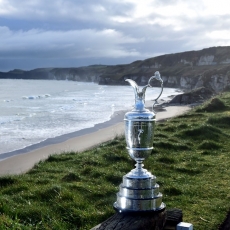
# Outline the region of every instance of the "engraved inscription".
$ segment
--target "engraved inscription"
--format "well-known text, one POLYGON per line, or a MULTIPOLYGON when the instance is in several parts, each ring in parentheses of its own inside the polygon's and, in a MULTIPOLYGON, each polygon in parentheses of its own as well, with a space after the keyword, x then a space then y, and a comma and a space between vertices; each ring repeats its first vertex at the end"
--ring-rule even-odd
POLYGON ((141 143, 141 139, 140 135, 145 132, 144 131, 143 129, 138 129, 138 139, 139 145, 141 143))

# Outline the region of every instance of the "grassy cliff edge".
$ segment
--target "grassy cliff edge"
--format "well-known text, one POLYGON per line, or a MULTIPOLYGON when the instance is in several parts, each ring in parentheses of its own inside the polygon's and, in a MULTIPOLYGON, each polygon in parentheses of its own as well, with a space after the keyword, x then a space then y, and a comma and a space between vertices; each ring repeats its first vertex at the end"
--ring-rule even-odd
MULTIPOLYGON (((123 175, 127 173, 134 167, 134 163, 129 157, 126 151, 124 137, 117 137, 90 150, 80 153, 73 152, 50 156, 46 161, 40 162, 26 174, 15 176, 8 176, 0 177, 0 229, 89 229, 103 221, 114 214, 113 204, 116 200, 116 194, 123 175)), ((196 230, 201 230, 205 229, 216 230, 223 221, 230 208, 230 188, 229 183, 230 167, 230 92, 225 92, 195 108, 186 114, 157 124, 153 145, 154 149, 149 159, 145 161, 145 168, 157 176, 157 182, 160 186, 160 190, 163 194, 163 200, 169 208, 179 208, 183 210, 183 221, 191 222, 196 230)))

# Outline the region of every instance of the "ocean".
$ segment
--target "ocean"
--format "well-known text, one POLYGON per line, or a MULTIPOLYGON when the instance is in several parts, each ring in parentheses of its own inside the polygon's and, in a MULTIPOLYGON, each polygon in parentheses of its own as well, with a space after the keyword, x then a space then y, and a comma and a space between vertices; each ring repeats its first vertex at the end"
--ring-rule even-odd
MULTIPOLYGON (((130 110, 134 102, 134 95, 133 88, 129 86, 113 86, 99 85, 95 83, 88 83, 69 81, 43 80, 26 80, 0 79, 0 154, 6 153, 21 149, 41 142, 47 139, 56 137, 95 126, 96 124, 105 122, 109 120, 113 114, 121 110, 130 110)), ((153 100, 160 93, 160 88, 147 88, 146 100, 153 100)), ((173 95, 178 94, 177 90, 172 88, 165 88, 161 98, 164 98, 173 95)))

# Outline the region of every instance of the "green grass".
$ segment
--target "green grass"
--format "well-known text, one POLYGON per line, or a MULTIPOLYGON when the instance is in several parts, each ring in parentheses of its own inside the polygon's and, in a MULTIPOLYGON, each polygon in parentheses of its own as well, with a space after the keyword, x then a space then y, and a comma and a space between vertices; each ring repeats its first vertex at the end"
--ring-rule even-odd
MULTIPOLYGON (((81 229, 89 229, 110 217, 114 213, 113 204, 116 200, 116 195, 123 176, 133 168, 135 163, 129 157, 125 148, 126 144, 123 137, 119 137, 109 142, 104 143, 89 151, 78 153, 73 152, 50 156, 46 161, 40 162, 26 174, 15 176, 0 177, 0 229, 81 229)), ((230 123, 230 93, 227 92, 194 109, 188 113, 156 125, 153 154, 144 162, 145 168, 157 176, 157 182, 160 186, 160 190, 163 194, 163 200, 166 204, 168 209, 173 208, 183 209, 183 221, 192 222, 195 230, 216 230, 223 221, 230 208, 230 123), (221 108, 215 105, 221 103, 221 108)))

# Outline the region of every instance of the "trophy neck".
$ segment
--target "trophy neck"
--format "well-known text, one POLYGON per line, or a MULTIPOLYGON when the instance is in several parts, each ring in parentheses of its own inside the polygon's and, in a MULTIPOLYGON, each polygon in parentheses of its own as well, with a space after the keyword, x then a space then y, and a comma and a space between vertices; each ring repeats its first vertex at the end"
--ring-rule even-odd
POLYGON ((142 112, 146 111, 145 104, 145 103, 144 99, 140 98, 136 98, 135 103, 134 109, 135 107, 134 111, 137 111, 142 112))
POLYGON ((150 172, 143 168, 144 165, 143 165, 141 161, 137 161, 135 165, 137 167, 135 168, 129 172, 126 176, 130 178, 146 179, 151 177, 153 176, 150 172))

